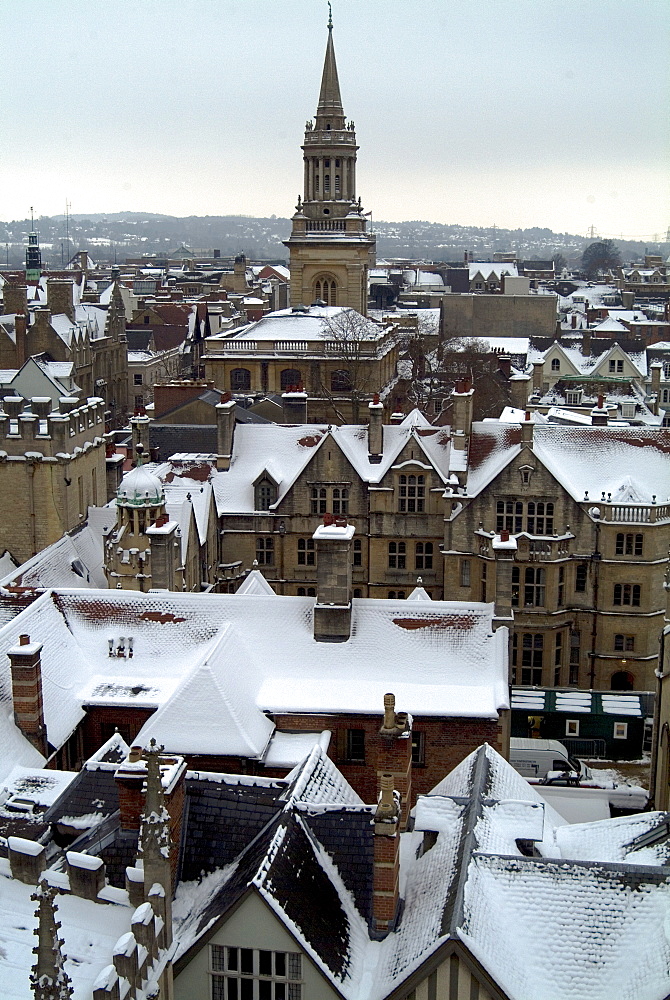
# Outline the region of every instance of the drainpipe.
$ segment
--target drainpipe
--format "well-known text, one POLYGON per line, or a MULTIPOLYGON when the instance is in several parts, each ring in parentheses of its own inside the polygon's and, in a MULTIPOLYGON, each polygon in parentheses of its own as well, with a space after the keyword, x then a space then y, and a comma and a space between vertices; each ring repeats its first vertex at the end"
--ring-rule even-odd
POLYGON ((594 690, 595 684, 595 666, 598 614, 599 582, 599 574, 601 555, 599 548, 600 524, 597 520, 595 526, 595 550, 592 557, 592 561, 594 568, 593 595, 593 604, 590 660, 591 660, 589 676, 590 684, 590 688, 594 690))
POLYGON ((659 665, 656 671, 656 687, 654 705, 652 737, 652 753, 650 769, 649 790, 649 799, 648 806, 651 811, 655 809, 656 778, 658 766, 658 749, 660 741, 660 710, 662 690, 664 657, 666 636, 663 629, 660 636, 659 665))

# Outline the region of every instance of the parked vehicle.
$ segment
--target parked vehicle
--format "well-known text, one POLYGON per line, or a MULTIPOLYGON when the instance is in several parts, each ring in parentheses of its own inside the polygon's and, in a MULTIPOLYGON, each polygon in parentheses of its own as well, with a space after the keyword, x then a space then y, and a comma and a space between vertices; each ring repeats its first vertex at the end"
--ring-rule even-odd
POLYGON ((601 777, 598 772, 587 767, 584 762, 570 755, 565 747, 557 740, 511 738, 510 743, 510 763, 532 784, 538 784, 540 793, 547 788, 568 788, 606 791, 611 815, 643 811, 648 804, 648 793, 640 786, 623 784, 601 777))
POLYGON ((528 778, 543 779, 551 772, 557 771, 562 772, 571 771, 576 773, 579 779, 589 779, 593 776, 591 770, 579 759, 570 755, 564 745, 557 740, 541 739, 530 739, 511 737, 510 742, 510 763, 519 773, 528 778))

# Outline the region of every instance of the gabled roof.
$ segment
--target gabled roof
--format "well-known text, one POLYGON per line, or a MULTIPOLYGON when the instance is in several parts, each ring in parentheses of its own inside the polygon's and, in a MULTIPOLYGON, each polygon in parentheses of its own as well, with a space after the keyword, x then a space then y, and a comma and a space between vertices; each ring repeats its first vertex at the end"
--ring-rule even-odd
POLYGON ((320 425, 236 425, 230 469, 214 478, 214 488, 219 514, 250 513, 254 511, 255 498, 253 485, 265 470, 278 485, 277 501, 269 509, 275 509, 310 462, 316 451, 328 443, 338 447, 360 478, 371 484, 379 483, 409 442, 416 443, 423 456, 420 460, 432 466, 445 484, 449 477, 450 434, 448 428, 432 426, 416 408, 399 425, 385 425, 383 429, 383 454, 379 463, 369 462, 367 425, 324 426, 320 425))

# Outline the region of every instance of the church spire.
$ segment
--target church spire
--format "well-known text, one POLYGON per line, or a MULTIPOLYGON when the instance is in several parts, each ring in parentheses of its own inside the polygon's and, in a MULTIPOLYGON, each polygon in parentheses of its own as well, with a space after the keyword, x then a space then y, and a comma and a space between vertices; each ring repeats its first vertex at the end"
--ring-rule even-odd
POLYGON ((38 925, 34 932, 38 939, 38 945, 32 950, 37 957, 30 976, 31 985, 35 1000, 69 1000, 73 993, 70 978, 64 969, 63 941, 58 934, 61 924, 56 918, 55 896, 58 890, 48 884, 46 880, 42 880, 30 899, 38 904, 35 914, 38 920, 38 925))
MULTIPOLYGON (((344 117, 344 113, 341 99, 332 32, 333 27, 332 20, 332 12, 329 4, 328 38, 323 70, 319 100, 316 114, 317 120, 322 117, 344 117)), ((345 127, 341 124, 333 127, 345 127)))

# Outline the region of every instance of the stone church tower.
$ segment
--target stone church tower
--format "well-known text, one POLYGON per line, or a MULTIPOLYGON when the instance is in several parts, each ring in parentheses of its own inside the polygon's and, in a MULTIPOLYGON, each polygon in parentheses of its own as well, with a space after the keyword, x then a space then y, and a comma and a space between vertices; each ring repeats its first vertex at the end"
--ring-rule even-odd
POLYGON ((363 214, 360 198, 356 199, 356 138, 353 122, 346 123, 341 100, 332 34, 332 19, 329 19, 327 45, 319 99, 315 120, 307 122, 304 141, 304 197, 298 199, 290 238, 284 243, 290 250, 291 306, 309 305, 321 299, 328 305, 349 306, 365 316, 367 311, 368 266, 374 258, 375 236, 367 232, 367 220, 363 214))

